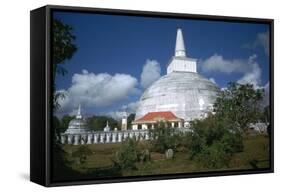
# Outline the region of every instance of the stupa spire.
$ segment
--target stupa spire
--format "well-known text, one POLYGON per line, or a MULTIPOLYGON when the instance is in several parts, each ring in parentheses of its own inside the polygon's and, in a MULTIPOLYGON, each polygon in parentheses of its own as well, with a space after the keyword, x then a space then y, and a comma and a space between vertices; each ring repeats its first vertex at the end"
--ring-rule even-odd
POLYGON ((175 54, 169 62, 168 66, 167 67, 167 74, 174 72, 192 72, 197 73, 197 60, 193 58, 187 57, 184 42, 182 29, 178 27, 177 32, 175 50, 175 54))
POLYGON ((178 57, 185 57, 186 55, 184 41, 182 32, 181 28, 178 28, 177 31, 176 41, 175 52, 175 56, 178 57))
POLYGON ((81 111, 81 105, 79 103, 78 108, 76 118, 82 118, 81 111))

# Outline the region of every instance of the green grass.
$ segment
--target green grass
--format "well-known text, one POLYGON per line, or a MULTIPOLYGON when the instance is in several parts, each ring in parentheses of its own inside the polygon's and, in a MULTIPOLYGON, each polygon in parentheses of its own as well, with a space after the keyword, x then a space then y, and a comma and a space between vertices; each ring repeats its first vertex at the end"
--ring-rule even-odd
MULTIPOLYGON (((203 167, 198 162, 190 160, 186 152, 176 152, 174 159, 168 159, 160 158, 161 154, 154 153, 150 154, 158 158, 154 158, 149 162, 136 164, 137 169, 129 171, 123 171, 121 174, 125 176, 142 175, 169 174, 170 173, 183 173, 205 171, 212 171, 203 167)), ((218 169, 221 170, 250 169, 261 168, 269 168, 269 140, 267 136, 259 135, 257 136, 249 136, 244 139, 244 151, 239 153, 234 154, 231 160, 228 168, 218 169)), ((71 153, 77 150, 79 146, 65 145, 64 150, 69 154, 68 158, 72 163, 72 168, 78 171, 83 172, 88 169, 103 168, 109 167, 113 165, 113 161, 115 158, 116 150, 117 152, 121 145, 120 143, 118 144, 99 144, 87 145, 92 152, 92 155, 88 156, 87 161, 82 169, 80 165, 75 160, 75 158, 71 157, 71 153)), ((142 142, 140 145, 140 148, 144 148, 150 143, 146 142, 142 142)))
MULTIPOLYGON (((114 160, 116 151, 120 148, 121 144, 119 143, 117 144, 99 144, 87 145, 92 152, 92 155, 88 156, 88 158, 86 163, 84 166, 87 168, 98 168, 111 166, 113 164, 112 160, 113 158, 114 160)), ((67 145, 65 145, 64 148, 65 151, 69 154, 73 153, 75 151, 79 148, 79 146, 67 145)), ((71 157, 67 158, 71 161, 73 161, 73 168, 78 169, 79 171, 79 166, 76 162, 75 164, 75 159, 70 156, 71 157)))
POLYGON ((269 139, 267 136, 261 135, 257 135, 259 136, 253 136, 247 137, 244 141, 244 151, 240 153, 235 154, 232 159, 231 163, 231 167, 237 168, 240 169, 249 169, 254 168, 251 164, 251 162, 255 162, 256 160, 256 166, 259 168, 268 168, 269 166, 270 155, 269 152, 269 139))
POLYGON ((162 174, 179 173, 190 172, 194 172, 201 169, 199 165, 195 163, 188 159, 188 155, 184 153, 176 153, 174 158, 170 159, 156 160, 145 163, 137 163, 137 168, 136 170, 123 172, 123 175, 127 176, 138 175, 149 175, 162 174))

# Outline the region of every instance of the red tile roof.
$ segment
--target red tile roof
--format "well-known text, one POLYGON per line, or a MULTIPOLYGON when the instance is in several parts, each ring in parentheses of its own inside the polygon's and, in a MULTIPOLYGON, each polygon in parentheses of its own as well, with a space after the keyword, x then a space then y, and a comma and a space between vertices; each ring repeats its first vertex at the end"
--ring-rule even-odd
POLYGON ((170 111, 164 111, 162 112, 150 112, 145 115, 142 117, 134 121, 134 122, 138 123, 136 122, 152 121, 162 120, 161 119, 168 121, 175 120, 182 120, 176 116, 170 111))

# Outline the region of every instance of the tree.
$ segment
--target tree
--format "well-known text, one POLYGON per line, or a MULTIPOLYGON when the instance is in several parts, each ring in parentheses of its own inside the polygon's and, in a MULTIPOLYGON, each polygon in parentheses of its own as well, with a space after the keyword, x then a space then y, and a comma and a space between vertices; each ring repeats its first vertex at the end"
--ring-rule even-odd
POLYGON ((198 120, 191 122, 191 133, 190 131, 191 139, 189 150, 190 158, 194 159, 209 168, 219 168, 228 166, 231 157, 234 153, 243 151, 243 141, 240 132, 233 132, 227 121, 218 118, 218 116, 210 114, 208 117, 202 120, 198 120))
POLYGON ((63 67, 60 65, 64 64, 65 60, 67 60, 71 59, 73 55, 77 50, 77 48, 74 42, 76 38, 72 33, 73 28, 69 25, 68 25, 57 19, 54 19, 53 24, 53 59, 52 59, 54 67, 53 70, 53 78, 55 79, 56 74, 65 75, 68 71, 63 67))
POLYGON ((206 167, 211 168, 215 168, 215 169, 224 167, 228 167, 230 161, 231 155, 232 154, 228 153, 224 150, 224 146, 223 144, 219 142, 215 142, 213 145, 209 146, 207 146, 205 145, 202 150, 197 157, 196 160, 206 167))
POLYGON ((265 107, 264 106, 263 113, 262 120, 267 123, 270 122, 270 106, 269 105, 265 107))
POLYGON ((128 116, 127 121, 127 126, 129 129, 132 125, 133 120, 134 122, 135 117, 135 113, 132 113, 128 116))
POLYGON ((64 115, 61 120, 61 122, 60 133, 64 133, 67 129, 69 125, 69 123, 73 118, 74 120, 75 116, 65 115, 64 115))
MULTIPOLYGON (((53 86, 54 84, 53 90, 55 91, 55 83, 56 75, 60 75, 64 76, 67 72, 67 70, 62 66, 66 60, 68 60, 72 58, 77 49, 77 48, 74 42, 76 37, 72 34, 72 32, 73 28, 69 25, 68 25, 57 19, 53 19, 53 37, 52 41, 53 47, 53 51, 52 49, 53 55, 52 59, 53 67, 53 82, 54 80, 53 86)), ((55 110, 59 108, 60 106, 58 102, 59 99, 63 99, 65 96, 63 92, 58 92, 54 92, 53 106, 55 110)))
POLYGON ((244 85, 230 82, 217 99, 214 105, 215 114, 210 113, 207 118, 191 122, 191 131, 190 158, 195 159, 200 162, 205 166, 212 168, 216 168, 227 167, 230 161, 230 157, 235 153, 243 151, 244 146, 243 143, 243 135, 245 134, 250 123, 254 123, 260 120, 262 112, 261 104, 263 97, 263 90, 259 89, 254 89, 253 85, 248 84, 244 85))
POLYGON ((227 122, 232 124, 230 125, 237 130, 234 131, 241 131, 245 133, 248 128, 250 123, 256 123, 260 118, 262 111, 261 103, 264 95, 264 89, 254 89, 253 85, 249 84, 244 85, 232 82, 230 82, 227 87, 227 88, 222 91, 220 96, 217 99, 214 105, 214 110, 217 117, 229 121, 227 122))
POLYGON ((117 163, 123 171, 124 170, 131 170, 136 168, 135 163, 138 162, 138 157, 137 142, 133 139, 127 138, 125 142, 122 143, 122 147, 121 145, 119 152, 118 150, 116 154, 117 163))
POLYGON ((53 165, 52 170, 54 174, 54 177, 58 179, 64 179, 67 177, 78 174, 71 168, 71 163, 68 159, 68 155, 66 151, 63 149, 61 144, 60 139, 57 139, 57 135, 59 137, 62 132, 62 125, 60 119, 55 116, 53 116, 52 134, 52 146, 53 152, 52 159, 53 165))
POLYGON ((119 128, 120 127, 118 123, 119 122, 114 119, 110 117, 104 116, 93 116, 89 118, 88 119, 88 124, 90 129, 92 130, 99 131, 103 131, 103 128, 106 126, 107 120, 108 122, 111 127, 111 128, 115 128, 115 127, 119 128))
POLYGON ((58 135, 59 132, 60 134, 61 124, 61 123, 58 117, 54 116, 53 117, 53 127, 54 135, 58 135))
MULTIPOLYGON (((57 110, 60 106, 58 102, 59 99, 64 99, 65 95, 63 92, 56 92, 56 86, 55 82, 56 78, 56 75, 60 75, 64 76, 67 72, 67 70, 61 66, 65 60, 71 59, 73 55, 77 49, 74 43, 75 37, 72 33, 72 27, 63 23, 64 22, 54 19, 52 25, 52 45, 53 45, 52 49, 53 55, 52 59, 53 69, 52 76, 53 74, 53 88, 52 86, 53 94, 53 111, 57 110)), ((55 176, 65 178, 65 175, 73 174, 73 170, 69 166, 70 162, 66 158, 67 154, 63 149, 61 145, 60 140, 57 140, 56 137, 66 130, 65 122, 63 120, 62 125, 58 118, 54 117, 53 120, 53 126, 52 130, 53 136, 52 135, 53 141, 53 171, 55 176)))
POLYGON ((164 153, 165 153, 165 151, 169 149, 173 149, 175 151, 183 144, 182 141, 183 134, 179 133, 176 133, 175 129, 171 128, 172 127, 167 127, 167 124, 164 122, 162 121, 157 124, 159 125, 154 128, 155 129, 150 129, 150 135, 152 135, 153 139, 151 142, 152 146, 152 150, 157 152, 164 153))

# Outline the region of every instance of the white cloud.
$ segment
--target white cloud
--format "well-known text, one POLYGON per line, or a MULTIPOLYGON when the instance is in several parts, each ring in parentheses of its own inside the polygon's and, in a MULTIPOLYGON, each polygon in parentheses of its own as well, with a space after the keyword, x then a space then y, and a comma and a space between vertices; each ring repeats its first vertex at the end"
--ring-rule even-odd
POLYGON ((256 55, 252 55, 248 60, 248 65, 251 66, 252 69, 244 74, 244 76, 237 81, 238 83, 243 84, 248 84, 246 83, 253 84, 254 88, 259 88, 259 87, 261 83, 261 69, 259 65, 256 61, 256 55))
POLYGON ((205 60, 201 63, 201 67, 204 73, 205 72, 210 72, 215 71, 219 72, 228 73, 238 72, 242 73, 250 70, 250 66, 248 65, 247 64, 247 60, 238 59, 228 60, 224 58, 223 57, 223 56, 216 54, 205 60))
POLYGON ((148 59, 143 67, 143 69, 141 75, 141 85, 144 89, 145 88, 149 87, 152 83, 160 78, 161 74, 161 68, 159 63, 155 60, 150 60, 148 59))
POLYGON ((246 43, 243 47, 245 48, 254 49, 258 47, 262 47, 263 48, 266 55, 269 55, 269 43, 270 45, 269 38, 269 31, 267 31, 263 33, 258 33, 255 40, 254 41, 254 42, 247 44, 246 43))
POLYGON ((268 55, 269 55, 269 31, 268 31, 264 33, 260 33, 257 35, 256 44, 258 47, 259 45, 262 46, 264 48, 264 52, 268 55))
POLYGON ((115 102, 122 100, 126 98, 131 94, 133 94, 138 91, 136 87, 138 83, 137 79, 127 74, 119 74, 111 75, 107 73, 102 73, 98 74, 90 73, 86 70, 82 70, 82 74, 74 74, 72 78, 72 85, 66 90, 59 90, 65 93, 66 97, 64 99, 60 99, 59 102, 61 106, 61 111, 69 111, 76 107, 80 104, 84 107, 100 107, 109 106, 115 102))
POLYGON ((126 111, 127 115, 132 114, 130 113, 135 113, 138 105, 138 101, 136 102, 132 102, 126 105, 123 105, 120 109, 115 111, 111 111, 103 113, 103 115, 109 116, 117 120, 120 120, 123 116, 126 111))
POLYGON ((102 113, 99 115, 104 115, 110 117, 111 117, 116 120, 121 120, 123 116, 124 112, 122 111, 111 111, 109 112, 102 113))
MULTIPOLYGON (((261 74, 262 72, 260 66, 256 61, 257 55, 254 54, 247 59, 236 59, 230 60, 223 58, 223 56, 216 54, 215 54, 201 63, 201 65, 203 72, 220 72, 229 74, 232 73, 239 73, 243 75, 240 79, 237 80, 238 83, 244 84, 248 83, 253 84, 255 88, 259 87, 261 83, 261 74)), ((212 77, 210 80, 212 81, 212 77)))
POLYGON ((122 106, 121 108, 123 111, 127 111, 129 113, 135 113, 136 109, 137 108, 139 103, 138 102, 138 101, 134 102, 131 102, 127 104, 122 106))

